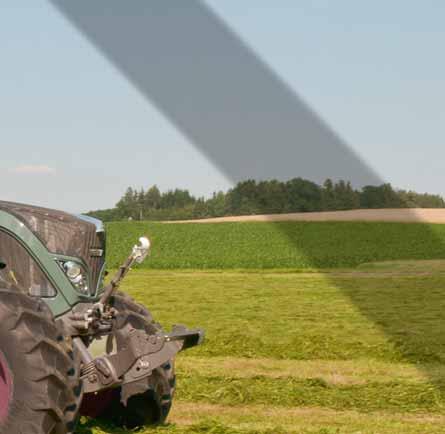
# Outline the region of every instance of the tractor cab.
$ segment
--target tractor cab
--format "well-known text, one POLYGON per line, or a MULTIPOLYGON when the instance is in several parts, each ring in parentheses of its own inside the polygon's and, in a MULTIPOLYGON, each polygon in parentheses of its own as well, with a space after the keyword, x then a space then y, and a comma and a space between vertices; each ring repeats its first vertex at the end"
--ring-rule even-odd
POLYGON ((65 212, 0 200, 0 433, 72 434, 80 414, 109 419, 116 424, 130 429, 164 421, 170 410, 176 385, 174 363, 177 352, 202 343, 203 333, 200 329, 190 330, 183 326, 176 326, 167 334, 155 320, 147 309, 119 290, 120 284, 133 265, 146 259, 150 245, 148 238, 142 236, 110 282, 104 285, 106 244, 105 230, 102 222, 87 216, 76 216, 65 212), (102 354, 97 355, 92 349, 97 342, 104 342, 102 354))

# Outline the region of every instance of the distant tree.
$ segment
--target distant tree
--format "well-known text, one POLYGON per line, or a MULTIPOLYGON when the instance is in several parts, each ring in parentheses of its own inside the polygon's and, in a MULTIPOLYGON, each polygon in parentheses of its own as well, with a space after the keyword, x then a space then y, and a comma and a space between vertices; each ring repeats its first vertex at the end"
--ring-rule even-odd
POLYGON ((364 186, 360 195, 360 204, 361 208, 397 208, 406 207, 401 198, 393 189, 391 185, 387 183, 379 186, 364 186))
POLYGON ((154 185, 148 189, 145 194, 144 199, 144 208, 147 210, 152 210, 159 209, 161 206, 161 194, 159 188, 155 185, 154 185))
POLYGON ((297 212, 318 211, 322 209, 322 190, 320 186, 310 181, 299 178, 295 178, 285 182, 285 187, 287 199, 287 203, 285 209, 282 211, 291 212, 297 212))
POLYGON ((334 184, 332 180, 328 178, 324 182, 321 194, 321 209, 324 210, 335 210, 336 208, 336 201, 334 189, 334 184))
POLYGON ((220 190, 218 193, 213 193, 212 198, 208 199, 207 201, 209 216, 216 217, 222 216, 226 215, 227 211, 226 194, 220 190))
POLYGON ((207 201, 203 198, 199 198, 195 203, 193 209, 193 213, 195 218, 204 218, 209 216, 209 213, 207 201))
POLYGON ((340 180, 334 184, 333 189, 334 205, 334 209, 339 210, 343 210, 356 209, 360 207, 360 196, 358 192, 353 189, 350 182, 345 182, 344 180, 340 180))
POLYGON ((258 211, 257 198, 257 186, 255 180, 250 179, 245 181, 240 182, 232 189, 227 193, 227 198, 229 213, 233 215, 246 214, 252 214, 258 211))
POLYGON ((439 195, 434 195, 426 193, 420 194, 412 191, 398 190, 397 193, 401 200, 405 205, 407 207, 414 208, 412 207, 429 208, 445 208, 445 202, 443 198, 439 195))
POLYGON ((135 218, 137 215, 137 196, 138 196, 137 192, 130 187, 128 187, 124 195, 116 205, 117 210, 117 214, 122 218, 126 218, 130 217, 135 218))
POLYGON ((348 181, 340 180, 334 183, 331 179, 327 179, 322 186, 301 178, 294 178, 284 182, 276 180, 256 181, 252 179, 239 182, 226 193, 221 191, 213 194, 211 198, 195 198, 187 189, 176 189, 161 193, 156 184, 146 191, 142 189, 138 191, 129 187, 113 209, 92 211, 88 214, 106 221, 125 219, 173 220, 233 215, 268 213, 301 212, 325 210, 341 210, 363 208, 392 208, 415 207, 445 208, 445 201, 440 195, 420 194, 412 191, 396 190, 388 183, 377 186, 368 185, 356 191, 348 181))
POLYGON ((256 193, 250 199, 252 212, 267 213, 280 213, 286 208, 288 200, 286 192, 286 188, 284 183, 276 180, 272 180, 268 181, 263 181, 256 184, 256 193))
POLYGON ((160 206, 162 208, 182 208, 188 205, 190 205, 196 202, 196 199, 189 194, 188 190, 174 189, 176 190, 170 190, 165 193, 161 195, 160 206))

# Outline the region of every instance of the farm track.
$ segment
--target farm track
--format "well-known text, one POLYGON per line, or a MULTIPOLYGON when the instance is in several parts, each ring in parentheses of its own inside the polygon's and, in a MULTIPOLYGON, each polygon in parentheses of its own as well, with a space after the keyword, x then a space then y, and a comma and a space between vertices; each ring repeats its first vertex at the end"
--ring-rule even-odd
POLYGON ((280 408, 263 405, 228 406, 205 404, 191 404, 182 402, 177 405, 172 413, 171 421, 186 432, 188 426, 195 426, 204 419, 216 420, 231 433, 247 433, 251 434, 265 432, 269 434, 294 433, 355 433, 359 434, 372 433, 386 434, 403 433, 416 433, 420 434, 445 432, 445 416, 428 414, 416 415, 404 413, 374 412, 365 413, 354 411, 336 411, 318 407, 304 408, 280 408))
POLYGON ((333 386, 342 385, 366 384, 367 382, 390 383, 397 381, 404 381, 408 383, 423 383, 428 382, 432 375, 438 379, 445 378, 445 366, 441 364, 430 364, 427 375, 423 371, 410 364, 404 363, 391 363, 372 360, 288 360, 223 357, 202 358, 196 357, 186 357, 181 359, 178 366, 179 372, 190 377, 198 375, 238 378, 253 378, 258 377, 295 379, 318 378, 333 386))
POLYGON ((386 222, 400 222, 411 223, 416 222, 445 224, 445 209, 439 209, 412 208, 408 209, 366 209, 339 211, 308 212, 296 213, 234 216, 200 219, 162 222, 165 223, 213 223, 236 222, 272 222, 295 221, 319 221, 363 221, 386 222))

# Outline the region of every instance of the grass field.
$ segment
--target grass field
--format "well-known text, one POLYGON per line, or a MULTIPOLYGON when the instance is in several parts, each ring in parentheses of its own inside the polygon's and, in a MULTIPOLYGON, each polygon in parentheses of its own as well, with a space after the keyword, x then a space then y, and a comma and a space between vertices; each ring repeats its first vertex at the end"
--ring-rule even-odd
POLYGON ((145 222, 116 222, 107 225, 109 239, 112 240, 108 254, 109 265, 113 267, 119 266, 129 250, 141 234, 148 234, 153 241, 152 258, 142 267, 160 269, 268 269, 285 268, 294 269, 352 267, 368 262, 407 259, 439 259, 444 257, 445 233, 445 225, 415 223, 411 224, 374 222, 289 222, 267 223, 262 222, 246 223, 168 224, 145 222))
MULTIPOLYGON (((445 433, 445 306, 445 264, 440 261, 377 263, 348 270, 297 272, 273 270, 242 272, 231 270, 218 271, 136 270, 128 278, 124 287, 139 301, 149 306, 157 319, 167 326, 177 322, 206 328, 207 340, 204 345, 181 354, 178 359, 178 390, 168 426, 142 431, 147 434, 211 433, 215 434, 292 433, 445 433)), ((239 248, 233 255, 244 264, 248 253, 268 240, 270 248, 264 249, 252 259, 269 258, 268 267, 277 263, 283 241, 271 230, 261 237, 264 229, 255 224, 231 229, 226 237, 214 227, 210 233, 211 242, 201 231, 210 230, 210 226, 165 226, 149 225, 154 241, 153 265, 161 267, 194 267, 207 253, 211 258, 205 266, 229 266, 229 251, 236 241, 239 248), (250 241, 244 245, 235 235, 240 230, 250 241), (198 258, 187 258, 191 252, 199 253, 198 258)), ((317 253, 322 265, 348 265, 375 260, 439 255, 438 245, 425 235, 429 232, 416 225, 399 225, 371 224, 373 236, 392 237, 396 246, 385 244, 387 251, 379 253, 377 240, 363 252, 355 249, 356 259, 351 246, 364 246, 366 233, 360 224, 346 227, 336 224, 334 238, 348 235, 340 246, 335 240, 323 241, 328 227, 304 224, 295 228, 295 237, 313 245, 314 253, 325 242, 329 251, 317 253), (359 239, 350 236, 359 234, 359 239)), ((127 247, 143 227, 133 223, 128 238, 118 223, 109 227, 112 240, 119 234, 119 246, 127 247)), ((94 421, 84 420, 78 434, 121 433, 126 432, 94 421)), ((289 257, 288 267, 296 266, 296 255, 289 257)), ((442 237, 445 233, 441 227, 432 227, 442 237)), ((118 257, 116 245, 109 254, 118 257)))

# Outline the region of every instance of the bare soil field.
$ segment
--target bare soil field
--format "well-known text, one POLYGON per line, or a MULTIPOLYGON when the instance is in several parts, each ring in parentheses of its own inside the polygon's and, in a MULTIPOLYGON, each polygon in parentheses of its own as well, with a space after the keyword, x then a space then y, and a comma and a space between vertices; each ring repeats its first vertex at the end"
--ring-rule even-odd
POLYGON ((267 222, 290 221, 376 221, 405 222, 409 223, 413 222, 436 223, 445 224, 445 209, 431 209, 412 208, 408 209, 365 209, 341 211, 308 212, 302 213, 276 214, 252 215, 210 218, 193 220, 167 221, 162 223, 207 223, 240 222, 267 222))

